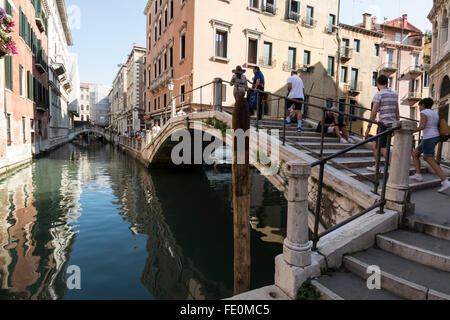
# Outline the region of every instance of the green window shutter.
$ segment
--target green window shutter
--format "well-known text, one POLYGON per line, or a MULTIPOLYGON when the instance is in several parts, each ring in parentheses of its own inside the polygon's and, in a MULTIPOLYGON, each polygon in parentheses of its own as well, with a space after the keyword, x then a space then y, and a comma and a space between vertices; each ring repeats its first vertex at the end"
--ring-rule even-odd
POLYGON ((21 65, 19 65, 19 76, 20 92, 21 97, 23 94, 23 66, 21 65))
POLYGON ((12 58, 11 56, 7 56, 5 62, 6 74, 5 85, 7 89, 12 90, 13 90, 13 79, 12 62, 12 58))
POLYGON ((5 1, 5 12, 10 15, 12 15, 12 8, 8 1, 5 1))

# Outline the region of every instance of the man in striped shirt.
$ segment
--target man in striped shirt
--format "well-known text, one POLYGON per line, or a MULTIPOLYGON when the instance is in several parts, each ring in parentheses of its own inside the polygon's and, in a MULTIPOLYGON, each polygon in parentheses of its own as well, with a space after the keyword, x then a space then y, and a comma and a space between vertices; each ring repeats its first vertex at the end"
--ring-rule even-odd
MULTIPOLYGON (((379 113, 379 120, 382 124, 378 128, 378 135, 392 127, 392 124, 400 119, 399 110, 398 95, 392 90, 388 88, 388 77, 384 75, 380 75, 377 80, 376 84, 379 91, 375 95, 372 102, 372 112, 369 120, 374 120, 379 113)), ((381 151, 384 157, 386 157, 387 136, 385 136, 380 139, 381 147, 381 151)), ((372 124, 370 123, 365 133, 365 137, 368 138, 370 134, 372 124)), ((377 159, 377 144, 373 144, 373 148, 375 159, 377 159)), ((370 170, 375 171, 375 166, 367 168, 370 170)))

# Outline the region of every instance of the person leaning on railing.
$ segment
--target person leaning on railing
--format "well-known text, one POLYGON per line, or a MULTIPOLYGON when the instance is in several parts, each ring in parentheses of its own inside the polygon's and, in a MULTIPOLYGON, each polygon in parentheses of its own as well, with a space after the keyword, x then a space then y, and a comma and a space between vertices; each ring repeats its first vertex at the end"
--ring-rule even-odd
POLYGON ((423 142, 413 151, 412 155, 416 172, 410 179, 422 182, 423 178, 421 172, 420 154, 424 153, 424 159, 432 168, 435 173, 439 176, 442 181, 442 186, 437 192, 443 192, 450 188, 450 182, 435 159, 435 150, 436 146, 440 141, 440 133, 438 128, 439 122, 439 114, 435 111, 431 109, 434 103, 433 99, 427 98, 419 101, 420 115, 420 123, 417 131, 423 130, 423 142))
MULTIPOLYGON (((393 123, 400 120, 399 105, 398 101, 399 99, 397 94, 392 90, 388 88, 388 77, 384 75, 381 75, 377 78, 376 85, 379 91, 375 95, 372 102, 372 111, 370 117, 370 121, 375 121, 377 114, 379 115, 379 122, 381 123, 378 127, 378 135, 391 128, 393 123)), ((385 135, 380 138, 381 150, 382 155, 386 158, 387 137, 389 136, 385 135)), ((375 158, 376 160, 378 156, 377 140, 377 143, 373 144, 372 146, 375 158)), ((372 123, 369 123, 365 135, 367 139, 370 135, 372 123)), ((376 171, 376 165, 366 168, 371 171, 376 171)))

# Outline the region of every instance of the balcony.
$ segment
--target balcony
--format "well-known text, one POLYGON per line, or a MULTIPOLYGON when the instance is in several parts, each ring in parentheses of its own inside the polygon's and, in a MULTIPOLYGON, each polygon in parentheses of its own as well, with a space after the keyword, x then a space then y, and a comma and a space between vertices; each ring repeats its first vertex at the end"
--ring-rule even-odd
POLYGON ((324 32, 330 34, 336 34, 338 30, 338 27, 335 25, 331 25, 331 24, 326 26, 324 32))
POLYGON ((48 72, 47 57, 44 51, 43 49, 39 50, 35 56, 35 65, 37 70, 41 73, 48 72))
POLYGON ((63 64, 59 64, 57 63, 53 65, 54 72, 57 77, 58 77, 64 74, 65 72, 66 74, 66 70, 63 64))
POLYGON ((268 13, 274 15, 276 14, 277 10, 276 6, 273 4, 267 3, 263 3, 262 7, 262 11, 266 13, 268 13))
POLYGON ((356 95, 361 93, 362 91, 363 86, 362 82, 354 81, 352 81, 349 85, 347 82, 344 86, 344 91, 351 95, 356 95))
POLYGON ((300 18, 300 13, 295 12, 291 11, 287 13, 286 18, 287 20, 296 21, 294 22, 299 22, 300 18))
POLYGON ((397 71, 398 69, 397 63, 389 62, 384 64, 380 67, 379 71, 383 71, 388 73, 392 73, 397 71))
POLYGON ((312 28, 316 27, 317 23, 317 21, 315 19, 311 18, 307 18, 309 17, 302 19, 302 26, 308 28, 312 28))
POLYGON ((173 68, 170 68, 162 73, 159 77, 151 82, 150 86, 150 90, 153 94, 154 93, 166 86, 170 81, 173 77, 173 68))
POLYGON ((40 32, 44 32, 45 30, 45 26, 44 22, 42 18, 42 15, 36 15, 35 20, 37 26, 40 32))
POLYGON ((408 93, 408 100, 417 101, 421 100, 422 98, 422 93, 420 92, 414 91, 412 91, 408 93))
POLYGON ((343 47, 341 48, 340 57, 342 61, 347 61, 351 59, 352 58, 353 48, 347 47, 343 47))
POLYGON ((313 73, 314 71, 314 67, 309 65, 302 65, 299 69, 300 72, 304 74, 307 73, 313 73))
POLYGON ((423 74, 423 67, 418 65, 417 66, 413 66, 409 68, 408 72, 411 76, 415 77, 420 76, 423 74))
POLYGON ((289 72, 295 70, 301 70, 302 66, 298 64, 291 65, 293 64, 286 62, 284 62, 282 67, 283 71, 289 72))

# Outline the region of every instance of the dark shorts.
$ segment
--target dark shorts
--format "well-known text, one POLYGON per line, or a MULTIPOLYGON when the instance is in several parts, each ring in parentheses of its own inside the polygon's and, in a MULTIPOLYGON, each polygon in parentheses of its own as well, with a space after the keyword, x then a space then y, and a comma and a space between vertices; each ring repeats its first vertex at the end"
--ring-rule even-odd
MULTIPOLYGON (((378 127, 377 135, 387 130, 392 128, 392 124, 383 124, 378 127)), ((388 135, 384 135, 380 140, 381 148, 385 148, 387 147, 387 143, 388 135)))
POLYGON ((417 150, 424 154, 424 156, 429 157, 434 157, 435 155, 435 150, 436 146, 440 141, 440 137, 434 137, 436 138, 424 139, 422 142, 416 149, 417 150))
MULTIPOLYGON (((287 105, 286 107, 287 109, 291 108, 292 105, 294 105, 294 109, 297 110, 298 110, 302 111, 303 103, 299 102, 297 102, 287 101, 287 105)), ((293 99, 301 101, 305 101, 304 100, 303 98, 291 98, 293 99)))

